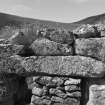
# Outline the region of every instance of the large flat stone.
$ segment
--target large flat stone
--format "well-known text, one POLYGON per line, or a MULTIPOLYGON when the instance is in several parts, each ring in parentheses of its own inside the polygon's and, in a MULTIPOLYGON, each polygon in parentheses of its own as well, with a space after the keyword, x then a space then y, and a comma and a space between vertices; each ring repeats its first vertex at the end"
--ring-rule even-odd
POLYGON ((105 61, 105 38, 104 37, 102 38, 98 38, 84 39, 77 39, 75 45, 75 51, 77 55, 80 55, 92 57, 99 60, 104 61, 105 61))
POLYGON ((25 68, 26 72, 31 72, 35 71, 33 72, 45 73, 57 75, 61 75, 74 76, 91 77, 102 77, 105 73, 105 66, 103 62, 99 61, 96 60, 89 57, 77 56, 38 56, 40 57, 36 56, 30 56, 32 57, 28 57, 24 58, 22 62, 21 63, 24 68, 25 68))

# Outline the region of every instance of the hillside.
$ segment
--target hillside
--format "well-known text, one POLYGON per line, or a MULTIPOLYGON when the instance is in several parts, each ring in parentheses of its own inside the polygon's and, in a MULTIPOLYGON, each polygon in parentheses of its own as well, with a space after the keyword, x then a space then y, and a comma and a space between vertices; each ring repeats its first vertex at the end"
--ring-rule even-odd
POLYGON ((62 27, 66 29, 70 29, 75 28, 76 24, 75 26, 72 24, 66 23, 62 23, 58 22, 48 21, 36 19, 22 17, 8 14, 2 13, 0 13, 0 28, 7 25, 13 25, 18 26, 25 23, 33 23, 37 25, 41 25, 48 26, 53 28, 58 27, 62 27))
POLYGON ((104 23, 105 25, 105 13, 103 14, 102 14, 94 16, 88 17, 84 19, 77 22, 74 22, 74 24, 91 24, 104 23))
POLYGON ((98 15, 89 17, 81 20, 77 22, 71 23, 63 23, 51 21, 40 20, 38 19, 27 18, 13 15, 2 13, 0 13, 0 28, 7 25, 16 25, 16 26, 26 23, 34 23, 38 25, 46 25, 52 27, 62 27, 68 30, 68 29, 71 30, 72 30, 81 24, 93 24, 103 22, 105 19, 105 14, 98 15))

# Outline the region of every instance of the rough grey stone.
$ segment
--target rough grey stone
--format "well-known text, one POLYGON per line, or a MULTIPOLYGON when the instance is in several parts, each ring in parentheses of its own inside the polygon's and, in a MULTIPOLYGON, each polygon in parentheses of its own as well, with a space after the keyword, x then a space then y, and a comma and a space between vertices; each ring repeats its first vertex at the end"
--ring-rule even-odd
POLYGON ((56 96, 52 96, 51 101, 56 102, 64 103, 62 102, 65 101, 61 98, 56 96))
POLYGON ((33 101, 40 99, 40 97, 33 95, 32 94, 31 101, 33 103, 35 102, 33 101))
POLYGON ((64 84, 65 85, 69 85, 74 84, 77 85, 75 84, 80 84, 81 80, 79 79, 75 79, 69 78, 69 80, 66 80, 64 84))
POLYGON ((35 81, 38 83, 45 86, 48 85, 52 84, 51 80, 52 78, 53 77, 43 76, 41 77, 37 80, 35 81))
POLYGON ((36 56, 37 55, 48 55, 46 56, 51 55, 72 55, 73 53, 72 47, 67 45, 68 44, 63 44, 57 43, 53 41, 51 41, 47 39, 46 39, 42 38, 44 39, 39 39, 35 40, 31 46, 31 47, 33 50, 36 56))
POLYGON ((0 44, 9 44, 9 40, 4 39, 0 39, 0 44))
POLYGON ((105 37, 105 30, 100 32, 101 36, 101 37, 105 37))
POLYGON ((34 82, 39 80, 40 78, 40 76, 34 76, 32 81, 34 81, 34 82))
POLYGON ((58 86, 60 86, 64 84, 64 80, 62 78, 56 77, 52 79, 52 82, 56 84, 58 86))
POLYGON ((22 62, 21 63, 22 65, 28 73, 34 71, 37 73, 37 72, 41 73, 45 73, 59 75, 67 75, 74 76, 91 77, 100 77, 104 76, 105 69, 104 71, 105 66, 103 62, 99 61, 96 60, 89 57, 77 56, 42 56, 36 57, 38 56, 30 56, 32 57, 28 57, 24 58, 22 62))
POLYGON ((74 98, 69 98, 65 99, 66 100, 62 103, 65 105, 80 105, 80 100, 78 100, 74 98))
POLYGON ((75 85, 69 85, 71 86, 67 85, 69 86, 65 86, 65 91, 71 92, 72 91, 79 91, 80 89, 81 88, 75 85))
POLYGON ((82 25, 76 29, 74 30, 73 31, 73 32, 77 38, 88 38, 99 37, 100 35, 98 31, 96 26, 87 24, 88 25, 82 25))
POLYGON ((105 61, 105 38, 104 37, 102 38, 97 38, 83 39, 77 39, 75 45, 75 49, 76 47, 75 51, 77 55, 89 56, 102 61, 105 61))
MULTIPOLYGON (((24 46, 22 45, 18 45, 4 44, 0 44, 0 54, 5 54, 4 55, 4 56, 9 57, 7 56, 11 56, 15 54, 18 54, 19 50, 20 52, 24 46)), ((3 56, 3 55, 2 55, 2 56, 3 56)))
POLYGON ((55 95, 59 97, 64 98, 66 97, 66 94, 62 91, 57 89, 51 88, 50 90, 49 88, 49 92, 51 95, 55 95))
POLYGON ((101 32, 99 31, 104 31, 105 29, 105 24, 98 24, 94 25, 96 26, 98 31, 101 32))
POLYGON ((89 91, 89 100, 87 104, 88 105, 105 105, 105 97, 104 99, 105 95, 105 85, 96 85, 94 84, 90 86, 89 91))
POLYGON ((74 97, 78 97, 76 98, 81 97, 81 92, 79 91, 76 91, 72 92, 66 92, 67 96, 74 97))
POLYGON ((27 83, 28 87, 28 89, 32 89, 31 90, 35 87, 39 87, 40 85, 35 82, 31 83, 27 83))
POLYGON ((74 38, 73 33, 65 30, 52 30, 48 29, 46 32, 45 38, 46 37, 55 42, 60 43, 72 44, 74 40, 74 38))
POLYGON ((38 97, 33 95, 31 99, 31 103, 33 103, 33 105, 51 105, 51 101, 47 99, 42 99, 44 98, 38 97))
POLYGON ((32 89, 32 94, 36 95, 37 96, 42 96, 43 94, 43 89, 35 87, 32 89))
POLYGON ((17 72, 23 70, 23 69, 20 63, 19 59, 20 59, 22 58, 18 56, 17 59, 19 60, 14 59, 13 60, 11 56, 16 54, 24 47, 19 45, 4 44, 0 44, 0 73, 1 71, 11 73, 17 72))

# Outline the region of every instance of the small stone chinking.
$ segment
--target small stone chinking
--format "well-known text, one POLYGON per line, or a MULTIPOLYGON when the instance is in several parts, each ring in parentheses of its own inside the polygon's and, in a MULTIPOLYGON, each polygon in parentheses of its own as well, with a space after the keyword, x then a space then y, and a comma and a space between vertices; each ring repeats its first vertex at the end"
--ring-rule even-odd
POLYGON ((105 73, 105 42, 104 31, 103 26, 97 25, 92 25, 86 24, 88 25, 83 25, 79 27, 71 32, 64 30, 46 29, 42 30, 38 30, 34 36, 27 35, 23 32, 18 32, 8 39, 8 41, 4 40, 0 40, 0 105, 105 105, 104 93, 105 89, 105 81, 104 77, 105 73))

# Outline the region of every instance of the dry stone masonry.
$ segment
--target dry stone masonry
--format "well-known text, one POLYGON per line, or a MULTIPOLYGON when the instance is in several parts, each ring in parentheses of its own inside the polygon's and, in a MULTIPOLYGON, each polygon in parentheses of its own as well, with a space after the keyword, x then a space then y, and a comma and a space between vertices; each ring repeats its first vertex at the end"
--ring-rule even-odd
POLYGON ((8 40, 1 39, 0 42, 0 105, 105 105, 105 48, 105 29, 103 25, 83 25, 78 28, 72 32, 67 32, 66 30, 62 31, 62 30, 47 29, 43 30, 38 30, 35 36, 26 35, 22 32, 17 33, 8 40))

